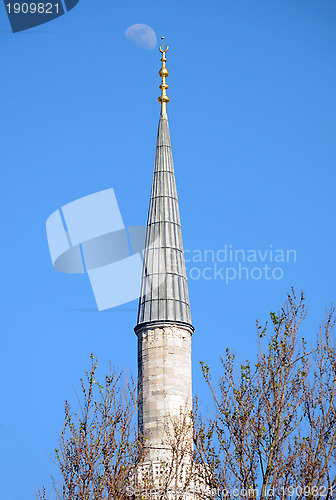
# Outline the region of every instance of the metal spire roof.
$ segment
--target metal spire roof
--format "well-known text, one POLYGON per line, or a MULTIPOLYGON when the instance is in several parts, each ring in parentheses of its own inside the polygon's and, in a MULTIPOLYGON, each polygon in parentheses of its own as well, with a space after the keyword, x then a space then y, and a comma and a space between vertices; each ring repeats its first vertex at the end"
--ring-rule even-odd
POLYGON ((158 130, 154 171, 148 218, 142 282, 138 316, 138 325, 153 322, 180 322, 191 325, 190 307, 183 249, 180 219, 172 154, 166 106, 169 99, 166 95, 167 85, 165 81, 168 71, 165 67, 165 53, 168 47, 163 51, 161 45, 160 50, 162 54, 162 69, 160 70, 162 95, 159 99, 161 103, 161 113, 158 130))

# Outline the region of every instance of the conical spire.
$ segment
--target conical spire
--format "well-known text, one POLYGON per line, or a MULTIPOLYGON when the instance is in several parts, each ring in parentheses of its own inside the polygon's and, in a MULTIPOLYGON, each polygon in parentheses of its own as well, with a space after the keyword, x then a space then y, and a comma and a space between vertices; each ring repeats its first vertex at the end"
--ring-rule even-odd
POLYGON ((158 130, 154 171, 148 218, 141 293, 138 316, 138 325, 145 323, 162 322, 184 323, 191 326, 190 307, 183 249, 181 228, 176 186, 166 106, 169 99, 166 95, 168 71, 165 66, 167 47, 164 51, 161 44, 160 50, 162 54, 162 68, 159 73, 162 79, 161 89, 163 94, 158 98, 161 105, 161 113, 158 130))

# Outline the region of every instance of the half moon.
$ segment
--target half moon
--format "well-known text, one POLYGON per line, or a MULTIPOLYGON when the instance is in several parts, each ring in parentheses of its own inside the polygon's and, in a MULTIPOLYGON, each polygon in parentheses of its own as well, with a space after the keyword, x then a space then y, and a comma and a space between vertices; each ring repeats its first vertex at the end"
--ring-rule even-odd
POLYGON ((152 50, 156 47, 157 42, 157 38, 155 33, 153 29, 149 26, 144 24, 135 24, 126 29, 125 36, 128 41, 137 46, 145 49, 152 50))

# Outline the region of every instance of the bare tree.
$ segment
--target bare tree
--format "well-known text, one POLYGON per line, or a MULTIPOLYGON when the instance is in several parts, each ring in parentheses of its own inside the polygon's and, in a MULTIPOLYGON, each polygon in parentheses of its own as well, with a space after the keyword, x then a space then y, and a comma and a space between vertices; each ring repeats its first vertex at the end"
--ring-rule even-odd
MULTIPOLYGON (((86 379, 81 381, 81 393, 78 399, 80 411, 72 412, 69 403, 65 402, 65 416, 63 429, 60 436, 59 446, 55 451, 55 461, 60 471, 61 477, 57 480, 53 480, 53 492, 56 500, 90 500, 121 499, 126 497, 125 490, 127 480, 132 470, 140 460, 140 450, 135 419, 137 405, 135 384, 132 379, 127 380, 122 373, 112 369, 105 379, 104 386, 95 380, 97 368, 97 362, 91 354, 92 361, 91 369, 86 375, 86 379)), ((37 499, 42 500, 47 499, 45 487, 42 491, 37 492, 37 499)))
MULTIPOLYGON (((304 296, 296 297, 293 290, 279 313, 270 312, 271 323, 262 326, 257 322, 259 350, 256 361, 239 364, 235 355, 227 349, 222 362, 222 375, 217 386, 213 383, 209 366, 202 363, 203 374, 210 390, 214 407, 211 418, 202 414, 196 397, 193 413, 182 407, 179 417, 172 418, 168 424, 168 440, 163 444, 168 449, 164 459, 153 467, 146 465, 145 444, 139 439, 136 422, 137 395, 134 382, 112 369, 102 385, 96 381, 97 361, 92 358, 91 368, 82 382, 78 411, 73 412, 66 401, 64 425, 55 459, 60 471, 60 479, 53 481, 53 492, 55 500, 115 500, 152 498, 182 500, 194 497, 200 499, 218 498, 279 499, 324 498, 329 500, 336 497, 336 354, 334 338, 335 310, 331 310, 321 327, 315 343, 310 347, 299 333, 307 312, 304 296)), ((45 489, 37 493, 37 500, 47 500, 47 495, 45 489)))
POLYGON ((166 459, 156 464, 155 470, 147 469, 144 445, 139 437, 135 418, 137 406, 136 387, 132 378, 128 381, 121 372, 111 369, 102 386, 97 380, 97 360, 91 355, 91 369, 81 381, 81 390, 78 400, 79 410, 73 412, 68 402, 65 403, 65 415, 63 428, 59 440, 59 445, 55 452, 55 461, 61 474, 57 480, 52 477, 53 491, 48 495, 45 487, 36 494, 38 500, 52 499, 59 500, 119 500, 145 497, 168 498, 173 491, 176 500, 182 499, 192 480, 192 417, 187 408, 181 410, 179 417, 171 418, 168 424, 169 430, 166 445, 166 459))
POLYGON ((272 332, 269 336, 269 324, 263 327, 257 322, 259 341, 259 354, 253 367, 248 360, 238 368, 235 355, 227 349, 225 358, 221 358, 223 373, 217 390, 213 384, 209 367, 202 362, 203 374, 211 391, 217 414, 204 422, 199 411, 195 411, 195 461, 205 465, 202 470, 205 482, 216 496, 259 498, 315 498, 319 496, 331 498, 336 489, 335 475, 336 465, 335 441, 336 437, 336 406, 335 402, 336 376, 335 348, 332 339, 332 330, 335 323, 335 317, 333 308, 322 326, 316 343, 309 351, 303 338, 299 339, 299 328, 306 315, 305 299, 303 295, 297 300, 293 289, 284 306, 278 314, 270 312, 272 332))

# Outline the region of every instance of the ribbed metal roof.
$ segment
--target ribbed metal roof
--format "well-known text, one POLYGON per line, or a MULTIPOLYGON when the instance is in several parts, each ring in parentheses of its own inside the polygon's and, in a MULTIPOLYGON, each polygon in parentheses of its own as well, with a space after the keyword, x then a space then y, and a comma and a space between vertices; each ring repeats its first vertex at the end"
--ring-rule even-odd
POLYGON ((169 130, 167 114, 161 114, 159 123, 153 180, 148 219, 141 292, 138 316, 138 324, 161 321, 182 322, 191 325, 190 307, 182 240, 181 226, 169 130))

